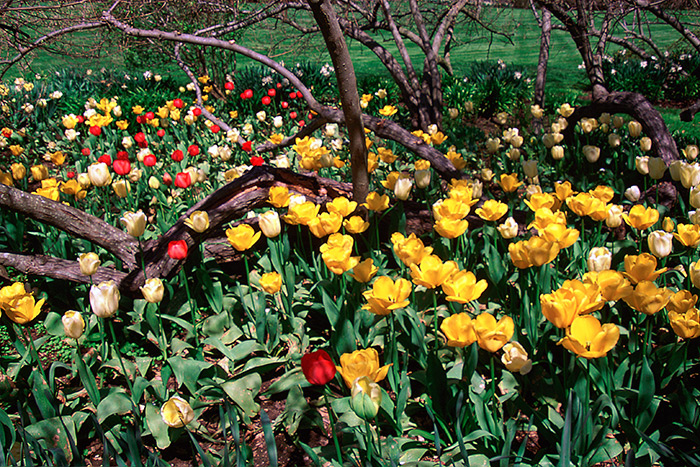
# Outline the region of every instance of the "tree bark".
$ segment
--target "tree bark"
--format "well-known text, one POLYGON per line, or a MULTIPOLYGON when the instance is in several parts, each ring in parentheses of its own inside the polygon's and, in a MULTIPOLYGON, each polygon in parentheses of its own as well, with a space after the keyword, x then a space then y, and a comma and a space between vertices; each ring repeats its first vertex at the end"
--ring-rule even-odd
MULTIPOLYGON (((542 7, 540 47, 535 84, 534 91, 534 104, 544 109, 546 77, 549 57, 551 37, 551 13, 546 7, 542 7)), ((541 130, 542 126, 541 119, 536 119, 533 123, 537 130, 541 130)))
POLYGON ((367 155, 365 136, 356 78, 352 61, 335 12, 329 0, 307 0, 322 33, 335 70, 342 107, 349 136, 349 146, 351 158, 351 167, 353 186, 353 199, 359 203, 364 203, 369 191, 369 183, 367 155))

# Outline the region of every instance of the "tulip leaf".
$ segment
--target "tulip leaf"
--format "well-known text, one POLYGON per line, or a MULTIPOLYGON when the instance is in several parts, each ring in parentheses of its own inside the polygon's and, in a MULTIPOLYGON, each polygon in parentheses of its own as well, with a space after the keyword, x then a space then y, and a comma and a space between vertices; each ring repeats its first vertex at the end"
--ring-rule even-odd
POLYGON ((211 367, 213 364, 194 359, 186 359, 178 356, 174 356, 168 359, 168 363, 173 370, 175 376, 178 383, 178 387, 181 387, 183 383, 192 394, 197 393, 197 383, 201 372, 211 367))
POLYGON ((207 270, 198 269, 196 274, 200 285, 201 290, 203 290, 205 296, 212 310, 217 314, 221 313, 223 310, 223 291, 221 281, 213 281, 207 270))
POLYGON ((97 415, 98 421, 102 424, 110 416, 115 414, 122 415, 131 412, 133 408, 133 402, 127 393, 123 389, 114 390, 100 402, 97 408, 97 415))
POLYGON ((654 396, 656 386, 655 385, 654 375, 647 359, 645 355, 642 362, 641 374, 639 386, 639 394, 636 405, 637 411, 643 411, 648 408, 654 396))
POLYGON ((46 317, 44 321, 44 325, 48 333, 52 335, 59 336, 64 336, 64 329, 61 317, 62 316, 55 312, 49 312, 46 317))
POLYGON ((253 398, 258 394, 262 384, 262 380, 259 373, 253 373, 233 381, 229 381, 221 385, 222 388, 226 393, 245 413, 249 417, 253 417, 259 411, 260 407, 253 398))
POLYGON ((326 315, 331 326, 335 329, 338 319, 340 311, 336 302, 330 297, 328 293, 324 287, 319 287, 322 295, 322 299, 326 315))
POLYGON ((159 449, 165 449, 172 443, 169 435, 168 425, 163 421, 159 410, 152 404, 146 404, 145 411, 147 425, 156 442, 159 449))
POLYGON ((26 432, 36 439, 44 442, 49 449, 59 449, 65 456, 69 463, 73 458, 73 451, 70 444, 74 444, 77 439, 75 425, 71 416, 64 416, 62 417, 52 417, 32 424, 26 427, 26 432))
POLYGON ((230 316, 226 313, 218 313, 210 316, 206 318, 202 326, 201 330, 204 335, 208 336, 219 337, 223 335, 230 322, 230 316))
POLYGON ((293 387, 300 386, 309 386, 305 376, 299 367, 292 370, 287 372, 269 386, 263 394, 275 394, 291 390, 293 387))

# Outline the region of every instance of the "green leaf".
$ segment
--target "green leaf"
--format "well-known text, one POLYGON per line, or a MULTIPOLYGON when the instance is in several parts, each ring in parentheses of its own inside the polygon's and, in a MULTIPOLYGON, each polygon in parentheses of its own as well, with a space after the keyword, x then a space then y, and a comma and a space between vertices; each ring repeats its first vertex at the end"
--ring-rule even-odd
POLYGON ((97 415, 98 421, 102 424, 110 416, 115 414, 122 415, 131 412, 133 408, 133 402, 127 393, 122 389, 115 389, 99 403, 97 410, 97 415))
POLYGON ((181 387, 183 383, 192 394, 197 393, 197 386, 199 377, 201 372, 211 367, 212 364, 198 360, 189 358, 187 359, 177 356, 173 356, 167 360, 173 370, 179 387, 181 387))
POLYGON ((44 321, 44 325, 48 333, 52 335, 59 336, 64 336, 64 330, 61 317, 62 316, 55 312, 49 312, 46 317, 44 321))
POLYGON ((73 458, 69 436, 73 441, 77 440, 75 426, 72 417, 67 416, 55 417, 40 421, 26 427, 26 431, 32 436, 38 440, 43 440, 50 449, 58 448, 62 451, 68 461, 71 462, 73 458))
POLYGON ((196 274, 200 284, 200 288, 204 291, 204 294, 208 302, 215 314, 220 314, 223 310, 223 291, 221 282, 219 281, 214 282, 209 274, 206 270, 198 269, 196 274))
POLYGON ((259 411, 260 407, 254 399, 258 394, 262 384, 261 374, 253 373, 236 380, 227 382, 221 385, 222 388, 226 393, 245 413, 248 417, 252 417, 259 411))
POLYGON ((646 355, 643 358, 639 388, 639 394, 636 405, 637 411, 642 411, 646 410, 653 399, 656 387, 655 384, 654 375, 650 367, 646 355))
POLYGON ((147 425, 156 442, 159 449, 165 449, 171 444, 170 433, 169 435, 168 425, 163 422, 159 409, 152 404, 147 404, 145 408, 145 413, 147 425))

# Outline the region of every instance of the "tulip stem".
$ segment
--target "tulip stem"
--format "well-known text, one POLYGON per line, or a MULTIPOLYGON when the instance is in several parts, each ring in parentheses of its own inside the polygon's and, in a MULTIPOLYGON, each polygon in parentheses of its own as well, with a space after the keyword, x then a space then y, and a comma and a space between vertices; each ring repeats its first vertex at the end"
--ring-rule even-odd
POLYGON ((433 302, 434 314, 433 318, 434 338, 435 339, 434 344, 434 349, 437 353, 439 340, 438 337, 438 318, 437 301, 437 297, 436 292, 432 292, 433 302))
POLYGON ((108 325, 110 332, 114 345, 114 349, 118 359, 131 394, 132 398, 134 394, 133 386, 130 378, 126 370, 121 353, 119 349, 119 345, 114 331, 112 320, 108 320, 108 325))
POLYGON ((149 278, 147 278, 145 262, 144 253, 142 243, 140 237, 138 239, 139 250, 141 262, 142 269, 144 277, 144 281, 145 281, 149 278))
POLYGON ((366 441, 369 465, 372 465, 372 461, 374 448, 373 443, 374 445, 374 439, 369 421, 365 420, 366 441))
POLYGON ((326 384, 324 387, 324 400, 329 417, 330 424, 338 462, 342 465, 343 463, 342 452, 338 438, 335 426, 336 421, 336 417, 334 412, 328 400, 327 394, 329 390, 326 384))
POLYGON ((32 357, 36 361, 42 376, 47 385, 52 389, 52 384, 49 383, 49 380, 44 369, 30 332, 28 336, 23 331, 22 334, 24 336, 28 343, 32 357))
POLYGON ((105 334, 104 323, 103 319, 98 317, 98 329, 100 334, 101 340, 101 344, 100 351, 103 363, 107 360, 107 356, 105 340, 105 334))
POLYGON ((188 302, 190 307, 192 325, 193 327, 193 332, 196 345, 196 348, 199 349, 199 344, 197 328, 196 307, 196 302, 192 299, 187 279, 185 272, 183 267, 180 271, 181 282, 184 283, 188 302))

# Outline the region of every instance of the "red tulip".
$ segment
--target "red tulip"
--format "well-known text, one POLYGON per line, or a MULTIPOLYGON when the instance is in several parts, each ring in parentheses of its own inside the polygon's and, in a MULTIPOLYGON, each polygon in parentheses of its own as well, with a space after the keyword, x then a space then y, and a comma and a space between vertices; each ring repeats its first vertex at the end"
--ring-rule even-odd
POLYGON ((118 151, 116 155, 117 160, 118 159, 125 160, 129 160, 128 153, 125 151, 118 151))
POLYGON ((276 90, 273 88, 269 89, 268 88, 267 95, 271 97, 275 97, 276 93, 276 90))
POLYGON ((252 156, 250 160, 252 166, 262 166, 264 162, 264 159, 260 156, 252 156))
POLYGON ((176 162, 179 162, 183 160, 184 158, 184 156, 183 151, 179 150, 172 151, 174 152, 171 155, 172 160, 176 162))
POLYGON ((297 91, 296 93, 296 97, 298 98, 302 98, 303 96, 301 92, 302 91, 297 91))
POLYGON ((96 136, 100 136, 102 132, 101 128, 98 126, 91 126, 89 129, 90 134, 96 136))
POLYGON ((199 108, 195 108, 192 110, 192 114, 195 116, 200 116, 202 112, 203 111, 199 108))
POLYGON ((288 94, 290 99, 295 99, 296 97, 296 92, 292 92, 288 94))
POLYGON ((297 112, 295 111, 291 111, 289 115, 291 119, 296 119, 297 117, 297 112))
POLYGON ((134 141, 138 144, 144 143, 146 140, 146 136, 143 132, 139 132, 134 135, 134 141))
POLYGON ((116 161, 115 159, 113 166, 113 170, 119 175, 124 175, 128 174, 131 170, 131 164, 129 160, 117 159, 116 161))
POLYGON ((181 172, 176 175, 175 182, 175 186, 181 188, 186 188, 190 186, 191 184, 191 178, 189 173, 185 172, 181 172))
POLYGON ((168 172, 164 173, 162 179, 163 179, 163 183, 167 186, 170 186, 172 183, 172 177, 168 172))
POLYGON ((161 129, 160 128, 157 132, 157 135, 162 138, 165 134, 165 130, 161 129))
POLYGON ((156 165, 157 161, 157 159, 155 155, 151 154, 147 154, 146 156, 145 154, 143 161, 144 165, 148 167, 152 167, 156 165))
POLYGON ((83 148, 81 151, 82 155, 85 156, 89 156, 91 152, 89 148, 83 148))
POLYGON ((263 96, 263 99, 262 97, 261 102, 262 104, 267 106, 268 105, 271 103, 271 98, 268 96, 263 96))
POLYGON ((303 120, 301 120, 297 122, 300 127, 303 127, 305 125, 305 121, 303 120))
POLYGON ((85 117, 83 115, 79 115, 77 118, 79 123, 81 123, 81 124, 85 122, 85 117))
POLYGON ((136 117, 136 120, 138 124, 140 124, 144 123, 145 120, 143 116, 140 115, 136 117))
POLYGON ((250 152, 252 149, 252 143, 251 141, 247 141, 242 144, 242 149, 247 152, 250 152))
POLYGON ((74 178, 76 174, 75 173, 74 171, 68 171, 67 173, 67 177, 70 179, 74 178))
POLYGON ((152 120, 156 117, 155 116, 154 112, 150 111, 145 114, 145 118, 148 120, 152 120))
POLYGON ((287 101, 282 101, 281 104, 282 108, 284 109, 288 108, 289 104, 287 101))
POLYGON ((227 90, 231 91, 235 89, 235 85, 234 83, 229 81, 230 82, 226 82, 224 86, 226 90, 227 90))
POLYGON ((219 126, 214 124, 214 125, 211 126, 210 129, 214 134, 218 133, 220 131, 220 127, 219 126))
POLYGON ((173 106, 179 109, 183 108, 184 106, 184 102, 182 99, 178 98, 177 98, 173 100, 173 106))
POLYGON ((170 258, 177 260, 182 260, 187 257, 188 249, 187 243, 183 240, 177 240, 175 241, 170 241, 168 245, 168 254, 170 258))
POLYGON ((336 371, 336 367, 328 353, 324 350, 317 350, 317 351, 305 354, 301 360, 302 371, 309 383, 316 385, 324 385, 331 381, 335 375, 336 371))
POLYGON ((197 156, 200 152, 200 150, 198 146, 193 144, 194 145, 190 145, 187 150, 189 155, 192 156, 197 156))
POLYGON ((245 98, 247 99, 251 99, 253 96, 253 91, 251 89, 247 89, 245 92, 245 98))
POLYGON ((108 154, 104 154, 98 158, 98 162, 102 162, 109 166, 111 166, 112 161, 110 155, 108 154))
POLYGON ((282 83, 279 82, 277 83, 276 84, 277 89, 281 89, 282 87, 282 83))

